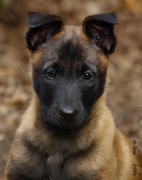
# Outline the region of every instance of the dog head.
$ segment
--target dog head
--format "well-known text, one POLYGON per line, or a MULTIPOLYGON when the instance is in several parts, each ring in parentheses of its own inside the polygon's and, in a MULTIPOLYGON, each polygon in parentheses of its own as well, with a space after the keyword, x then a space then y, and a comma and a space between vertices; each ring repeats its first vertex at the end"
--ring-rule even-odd
POLYGON ((95 15, 85 18, 81 27, 69 26, 64 26, 62 20, 59 16, 34 13, 29 13, 29 20, 28 24, 29 30, 26 35, 27 45, 31 52, 31 57, 33 73, 33 87, 39 99, 42 117, 41 120, 44 125, 53 129, 63 131, 77 130, 85 125, 89 120, 90 113, 96 102, 104 92, 105 87, 108 62, 108 55, 114 52, 116 44, 116 38, 113 31, 114 27, 118 22, 114 13, 95 15))

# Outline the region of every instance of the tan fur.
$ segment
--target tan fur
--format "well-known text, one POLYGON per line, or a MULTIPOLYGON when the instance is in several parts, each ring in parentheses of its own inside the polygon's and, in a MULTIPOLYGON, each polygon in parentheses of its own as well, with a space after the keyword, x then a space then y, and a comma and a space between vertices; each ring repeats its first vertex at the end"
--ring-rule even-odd
MULTIPOLYGON (((106 94, 105 93, 100 97, 96 103, 90 116, 90 120, 88 124, 79 131, 76 136, 68 138, 59 136, 51 132, 46 130, 40 123, 38 119, 38 115, 41 111, 38 96, 33 92, 33 98, 30 105, 23 116, 22 121, 16 133, 15 137, 8 160, 5 172, 5 176, 4 180, 10 180, 10 169, 12 166, 12 162, 18 162, 19 166, 23 166, 25 168, 30 167, 41 166, 40 161, 42 160, 41 156, 44 155, 45 163, 44 167, 48 169, 53 177, 56 172, 56 176, 60 175, 60 169, 64 161, 65 164, 64 167, 64 172, 74 178, 78 175, 84 175, 82 179, 85 180, 142 180, 142 157, 141 152, 137 149, 136 154, 133 154, 133 149, 134 145, 120 132, 116 129, 113 118, 106 104, 105 99, 106 94), (136 175, 133 175, 133 165, 136 165, 137 170, 136 175), (48 154, 48 157, 45 156, 48 154)), ((35 68, 42 64, 42 52, 35 52, 31 57, 31 61, 33 68, 35 68)), ((98 54, 98 57, 101 63, 102 72, 106 73, 108 65, 108 61, 106 57, 102 54, 98 54)), ((78 29, 78 36, 82 37, 85 41, 89 41, 86 36, 79 33, 82 30, 78 29)), ((54 37, 53 41, 59 39, 64 33, 60 33, 54 37)), ((92 52, 92 54, 88 55, 89 59, 96 57, 95 52, 92 52)), ((67 37, 70 39, 72 34, 70 32, 67 37)), ((48 52, 48 59, 52 55, 48 52)), ((92 65, 95 70, 95 66, 92 62, 92 65)), ((68 28, 66 27, 64 34, 68 28)), ((76 180, 82 180, 80 178, 76 180)))
MULTIPOLYGON (((74 141, 67 139, 63 141, 62 139, 53 136, 49 133, 42 129, 40 125, 36 123, 36 113, 38 113, 38 99, 34 93, 34 98, 24 116, 21 124, 17 131, 15 140, 10 155, 7 166, 7 170, 12 157, 13 158, 18 161, 20 159, 21 162, 34 163, 39 159, 35 157, 32 159, 28 156, 25 148, 21 142, 21 139, 26 137, 30 141, 36 146, 39 144, 41 144, 40 148, 41 152, 48 153, 49 157, 46 163, 51 165, 51 169, 58 169, 63 160, 62 157, 65 149, 70 150, 69 154, 75 154, 78 150, 85 151, 86 149, 86 152, 77 156, 73 157, 67 162, 66 167, 66 171, 74 176, 75 176, 79 173, 95 171, 100 174, 103 180, 141 180, 142 174, 142 170, 139 166, 138 162, 135 155, 133 155, 133 146, 130 141, 119 132, 115 127, 112 115, 111 114, 105 103, 105 95, 103 95, 97 103, 91 115, 92 120, 90 122, 87 127, 84 127, 74 141), (133 164, 137 164, 137 175, 133 177, 133 164)), ((5 180, 7 180, 7 171, 5 171, 5 180)))

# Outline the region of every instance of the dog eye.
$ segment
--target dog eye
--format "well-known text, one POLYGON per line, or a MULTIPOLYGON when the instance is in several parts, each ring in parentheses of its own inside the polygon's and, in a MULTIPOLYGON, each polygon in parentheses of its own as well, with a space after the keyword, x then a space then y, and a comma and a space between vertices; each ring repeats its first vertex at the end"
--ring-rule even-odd
POLYGON ((91 73, 87 72, 85 73, 84 74, 84 79, 88 81, 93 79, 93 75, 91 73))
POLYGON ((54 70, 52 70, 46 73, 49 78, 55 78, 56 76, 56 71, 54 70))

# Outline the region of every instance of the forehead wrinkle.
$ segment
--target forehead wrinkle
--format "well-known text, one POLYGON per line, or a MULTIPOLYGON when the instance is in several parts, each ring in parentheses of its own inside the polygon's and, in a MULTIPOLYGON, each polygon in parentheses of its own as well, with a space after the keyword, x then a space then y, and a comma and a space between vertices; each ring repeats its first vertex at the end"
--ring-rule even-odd
POLYGON ((82 68, 82 64, 85 62, 87 62, 89 64, 90 68, 94 69, 96 72, 96 66, 97 62, 96 51, 94 45, 92 48, 92 43, 85 38, 84 37, 82 32, 80 31, 81 29, 77 27, 68 27, 68 30, 70 31, 65 31, 65 32, 63 36, 60 40, 60 47, 58 51, 60 56, 59 59, 59 60, 63 67, 67 69, 68 71, 71 70, 73 72, 82 68), (69 32, 71 33, 68 33, 69 32))
POLYGON ((69 40, 65 42, 64 42, 61 47, 59 51, 59 63, 62 64, 62 65, 66 70, 71 71, 77 71, 75 70, 80 69, 84 58, 85 58, 82 53, 83 53, 83 49, 77 44, 70 40, 69 40))
POLYGON ((46 67, 50 66, 55 63, 58 63, 58 55, 57 50, 58 52, 58 45, 59 47, 58 42, 56 44, 52 42, 51 41, 48 45, 47 43, 43 49, 43 53, 42 51, 43 56, 42 57, 44 63, 43 67, 44 65, 44 68, 48 68, 46 67))
POLYGON ((82 38, 82 35, 79 27, 70 26, 72 27, 67 27, 67 29, 64 34, 62 38, 61 39, 60 45, 61 45, 58 52, 59 52, 59 54, 66 58, 73 60, 80 61, 82 60, 82 56, 83 57, 87 54, 83 52, 85 51, 85 49, 84 45, 83 47, 84 41, 82 38))
POLYGON ((65 26, 64 29, 62 36, 63 41, 73 40, 76 35, 77 37, 78 32, 82 33, 81 32, 81 28, 78 26, 65 26))
POLYGON ((90 67, 93 67, 91 68, 95 70, 98 68, 95 66, 99 65, 98 60, 97 54, 98 54, 96 49, 92 43, 86 38, 80 27, 72 26, 66 26, 65 29, 54 38, 49 42, 48 42, 43 46, 42 53, 40 52, 41 57, 39 58, 41 62, 41 58, 45 68, 55 62, 59 62, 59 66, 60 65, 67 70, 72 70, 76 71, 76 69, 80 70, 84 62, 87 62, 90 67))

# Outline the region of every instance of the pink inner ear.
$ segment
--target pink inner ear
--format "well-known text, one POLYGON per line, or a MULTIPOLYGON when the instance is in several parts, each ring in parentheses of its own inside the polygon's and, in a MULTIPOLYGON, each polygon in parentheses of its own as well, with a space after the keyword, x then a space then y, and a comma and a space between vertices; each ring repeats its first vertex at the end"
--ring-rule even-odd
POLYGON ((39 35, 41 37, 45 37, 45 34, 46 36, 49 29, 48 27, 45 28, 40 30, 39 35))
POLYGON ((96 36, 96 35, 101 38, 102 33, 102 29, 100 27, 93 25, 92 24, 91 29, 92 33, 95 38, 96 36))
POLYGON ((34 34, 33 35, 31 39, 31 43, 33 47, 37 42, 38 42, 40 37, 39 38, 39 33, 37 32, 34 34))
POLYGON ((32 36, 31 41, 32 46, 33 46, 38 43, 42 41, 43 41, 47 34, 49 27, 48 29, 47 27, 42 29, 35 31, 37 32, 34 32, 32 36))
POLYGON ((102 42, 103 38, 103 34, 102 29, 94 25, 92 25, 90 29, 91 29, 92 34, 95 39, 95 42, 97 46, 101 46, 100 45, 102 42))
POLYGON ((104 39, 103 43, 103 47, 106 47, 108 51, 110 50, 111 46, 111 44, 110 39, 104 39))
POLYGON ((110 38, 109 37, 106 30, 102 27, 99 27, 93 24, 91 27, 91 31, 95 39, 95 41, 96 45, 100 47, 101 46, 107 49, 108 50, 110 50, 111 46, 110 38))
POLYGON ((48 40, 46 39, 49 39, 53 37, 56 34, 63 29, 63 23, 61 18, 57 16, 51 15, 45 15, 34 13, 34 16, 38 16, 36 21, 36 18, 35 21, 31 19, 29 19, 29 24, 28 22, 29 30, 26 35, 26 41, 28 46, 27 47, 32 51, 36 51, 38 47, 39 46, 40 46, 48 40), (48 17, 47 18, 47 19, 44 18, 48 17))

